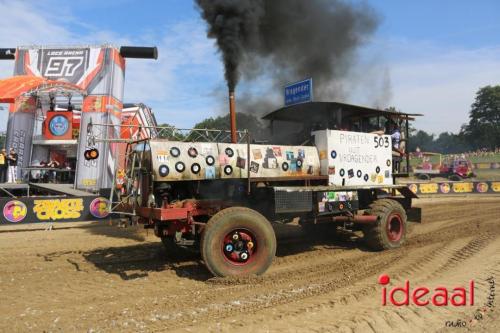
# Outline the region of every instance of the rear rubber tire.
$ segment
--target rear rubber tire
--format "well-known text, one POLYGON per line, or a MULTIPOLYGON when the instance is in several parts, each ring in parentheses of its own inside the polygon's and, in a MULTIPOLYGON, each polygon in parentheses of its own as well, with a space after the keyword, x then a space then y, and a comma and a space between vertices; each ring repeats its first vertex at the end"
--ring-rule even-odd
POLYGON ((423 180, 430 180, 430 176, 427 174, 419 174, 417 177, 418 179, 423 180))
POLYGON ((391 199, 381 199, 372 203, 369 209, 364 213, 370 215, 376 215, 378 218, 376 223, 366 226, 363 231, 365 242, 370 248, 377 251, 398 248, 402 246, 405 242, 408 229, 406 212, 400 203, 391 199))
POLYGON ((269 221, 262 215, 256 211, 243 207, 231 207, 223 210, 214 215, 207 223, 201 238, 201 254, 206 266, 212 274, 219 277, 232 276, 238 276, 259 275, 264 273, 270 266, 274 258, 276 251, 276 239, 274 231, 269 221), (232 262, 225 253, 224 249, 224 243, 227 235, 239 230, 242 230, 254 236, 253 240, 255 244, 251 255, 247 262, 243 263, 232 262))

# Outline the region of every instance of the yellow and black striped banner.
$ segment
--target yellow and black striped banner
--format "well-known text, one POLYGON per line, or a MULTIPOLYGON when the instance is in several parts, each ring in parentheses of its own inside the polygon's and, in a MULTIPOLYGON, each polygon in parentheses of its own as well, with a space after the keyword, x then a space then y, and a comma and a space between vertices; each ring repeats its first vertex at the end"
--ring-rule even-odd
POLYGON ((442 182, 416 182, 407 184, 411 191, 418 195, 433 194, 444 194, 448 195, 457 194, 468 194, 472 193, 481 194, 500 194, 500 181, 471 181, 449 182, 444 181, 442 182))

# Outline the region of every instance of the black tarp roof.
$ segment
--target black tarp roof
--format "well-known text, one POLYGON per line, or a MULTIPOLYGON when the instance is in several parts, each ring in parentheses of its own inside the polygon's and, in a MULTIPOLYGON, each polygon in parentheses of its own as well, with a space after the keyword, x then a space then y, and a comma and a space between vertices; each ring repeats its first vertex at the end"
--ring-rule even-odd
POLYGON ((263 116, 262 119, 269 120, 278 120, 298 122, 309 121, 323 121, 331 118, 339 112, 343 113, 340 117, 345 118, 354 117, 361 116, 359 117, 382 116, 388 118, 404 118, 413 119, 412 116, 421 116, 421 114, 409 114, 401 112, 394 112, 354 105, 336 102, 307 102, 305 103, 297 104, 280 108, 263 116))

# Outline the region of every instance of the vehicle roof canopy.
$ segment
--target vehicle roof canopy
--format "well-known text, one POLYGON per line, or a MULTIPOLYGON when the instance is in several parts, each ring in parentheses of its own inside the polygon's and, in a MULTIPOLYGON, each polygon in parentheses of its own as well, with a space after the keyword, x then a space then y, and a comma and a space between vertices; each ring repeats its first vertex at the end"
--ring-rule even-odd
POLYGON ((421 114, 409 114, 401 112, 395 112, 360 106, 336 102, 309 102, 283 107, 267 114, 262 119, 274 121, 274 120, 278 120, 296 122, 303 122, 306 120, 309 122, 321 122, 330 121, 335 118, 339 121, 339 119, 345 119, 355 117, 366 118, 374 116, 381 116, 390 119, 405 119, 414 120, 413 116, 421 116, 421 114))

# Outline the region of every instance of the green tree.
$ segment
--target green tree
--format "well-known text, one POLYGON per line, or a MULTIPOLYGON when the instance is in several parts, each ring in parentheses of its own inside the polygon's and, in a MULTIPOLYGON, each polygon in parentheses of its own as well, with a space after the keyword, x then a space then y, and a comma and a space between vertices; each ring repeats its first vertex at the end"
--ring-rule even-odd
POLYGON ((435 151, 434 140, 434 134, 429 134, 423 130, 419 130, 414 133, 414 134, 410 135, 409 142, 408 150, 411 151, 415 151, 417 147, 419 147, 421 151, 428 151, 433 152, 435 151))
MULTIPOLYGON (((252 140, 266 140, 269 136, 268 130, 266 126, 255 116, 250 114, 240 113, 236 113, 236 121, 237 129, 241 131, 246 130, 250 133, 252 140)), ((196 124, 193 128, 202 129, 209 129, 230 130, 230 123, 229 114, 226 115, 217 117, 213 118, 214 117, 207 118, 196 124)))
POLYGON ((463 134, 475 148, 494 148, 500 146, 500 85, 494 86, 487 86, 479 89, 474 102, 471 107, 469 115, 469 122, 463 129, 463 134))
POLYGON ((162 123, 164 124, 160 124, 157 126, 161 127, 158 131, 158 137, 160 138, 178 141, 183 141, 186 137, 185 133, 180 132, 175 130, 175 127, 167 123, 162 123))
POLYGON ((462 135, 448 132, 443 132, 435 140, 433 144, 435 148, 434 151, 446 154, 450 154, 460 153, 469 150, 470 148, 466 141, 462 135))

